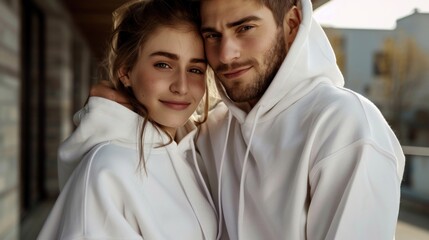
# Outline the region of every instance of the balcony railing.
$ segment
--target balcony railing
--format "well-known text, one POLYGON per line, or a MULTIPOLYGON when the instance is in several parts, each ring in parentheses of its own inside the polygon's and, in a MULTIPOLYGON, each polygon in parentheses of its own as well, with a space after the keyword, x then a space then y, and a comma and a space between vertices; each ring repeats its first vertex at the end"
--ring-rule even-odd
POLYGON ((403 151, 406 156, 406 164, 403 181, 401 189, 402 198, 409 200, 416 203, 425 205, 429 207, 429 192, 428 187, 426 187, 429 182, 429 147, 406 146, 402 146, 403 151))
MULTIPOLYGON (((427 147, 408 146, 402 146, 403 151, 405 155, 425 156, 427 157, 429 157, 429 148, 427 147)), ((428 159, 429 161, 429 158, 427 158, 428 159)))

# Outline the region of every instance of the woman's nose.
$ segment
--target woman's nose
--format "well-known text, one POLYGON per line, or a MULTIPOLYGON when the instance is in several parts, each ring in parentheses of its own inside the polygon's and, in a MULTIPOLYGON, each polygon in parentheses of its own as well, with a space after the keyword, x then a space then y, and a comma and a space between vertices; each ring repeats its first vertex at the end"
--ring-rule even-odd
POLYGON ((182 95, 183 95, 187 94, 188 90, 188 86, 186 73, 185 71, 181 71, 176 74, 175 79, 170 86, 170 91, 175 94, 182 95))

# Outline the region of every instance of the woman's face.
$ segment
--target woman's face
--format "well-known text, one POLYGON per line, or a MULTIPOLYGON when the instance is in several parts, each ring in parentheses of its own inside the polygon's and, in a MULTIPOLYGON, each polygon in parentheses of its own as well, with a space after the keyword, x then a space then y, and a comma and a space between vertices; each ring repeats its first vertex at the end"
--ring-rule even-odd
POLYGON ((144 105, 147 109, 149 114, 153 120, 164 127, 164 129, 174 136, 177 128, 183 126, 196 109, 205 92, 205 74, 207 66, 202 40, 197 31, 186 30, 190 28, 181 27, 170 28, 166 27, 159 27, 143 45, 139 58, 132 70, 127 73, 127 77, 123 78, 125 85, 130 85, 138 101, 144 105))

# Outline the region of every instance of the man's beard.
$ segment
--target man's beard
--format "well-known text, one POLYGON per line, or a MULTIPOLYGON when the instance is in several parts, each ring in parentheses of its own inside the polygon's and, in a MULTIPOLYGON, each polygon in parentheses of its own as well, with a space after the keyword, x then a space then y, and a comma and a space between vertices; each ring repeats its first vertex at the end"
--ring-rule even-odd
MULTIPOLYGON (((249 102, 257 102, 263 95, 268 88, 279 69, 287 53, 283 31, 280 28, 269 49, 264 55, 263 62, 263 66, 260 66, 259 71, 255 68, 257 72, 257 76, 249 82, 243 87, 238 84, 228 85, 225 80, 217 76, 217 80, 222 83, 229 98, 233 101, 238 103, 249 102)), ((217 67, 215 72, 220 72, 244 66, 252 65, 254 67, 259 65, 256 59, 251 59, 241 63, 233 63, 230 65, 221 65, 217 67)))

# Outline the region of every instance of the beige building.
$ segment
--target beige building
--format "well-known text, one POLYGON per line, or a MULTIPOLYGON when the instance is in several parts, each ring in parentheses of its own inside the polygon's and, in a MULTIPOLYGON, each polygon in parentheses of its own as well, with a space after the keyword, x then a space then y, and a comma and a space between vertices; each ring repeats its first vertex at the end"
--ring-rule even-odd
POLYGON ((429 24, 429 13, 415 12, 398 20, 395 29, 390 30, 325 28, 325 29, 337 55, 337 60, 345 78, 346 86, 368 97, 378 106, 393 128, 400 140, 407 158, 406 168, 404 176, 402 197, 404 201, 410 201, 418 206, 416 210, 423 214, 422 219, 429 223, 429 74, 429 33, 426 28, 429 24))

